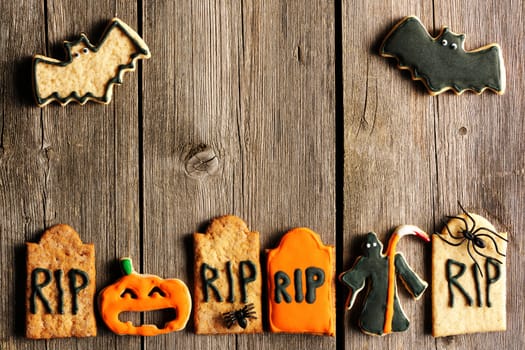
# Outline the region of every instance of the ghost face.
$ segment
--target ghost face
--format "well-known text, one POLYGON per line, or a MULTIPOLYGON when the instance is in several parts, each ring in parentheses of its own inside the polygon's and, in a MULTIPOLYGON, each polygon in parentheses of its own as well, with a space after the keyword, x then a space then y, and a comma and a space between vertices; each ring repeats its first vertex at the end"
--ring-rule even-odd
POLYGON ((380 257, 382 249, 382 245, 380 241, 378 240, 376 235, 373 233, 369 233, 366 238, 366 240, 363 249, 364 247, 364 253, 363 255, 367 257, 380 257))

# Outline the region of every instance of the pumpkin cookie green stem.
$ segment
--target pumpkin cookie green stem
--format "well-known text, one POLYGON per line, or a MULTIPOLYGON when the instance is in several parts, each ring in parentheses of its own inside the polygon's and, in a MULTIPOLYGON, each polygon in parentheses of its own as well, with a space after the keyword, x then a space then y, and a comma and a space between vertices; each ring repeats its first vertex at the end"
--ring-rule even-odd
POLYGON ((121 269, 124 274, 125 275, 129 275, 136 272, 134 270, 131 258, 127 257, 124 257, 120 259, 120 265, 121 269))

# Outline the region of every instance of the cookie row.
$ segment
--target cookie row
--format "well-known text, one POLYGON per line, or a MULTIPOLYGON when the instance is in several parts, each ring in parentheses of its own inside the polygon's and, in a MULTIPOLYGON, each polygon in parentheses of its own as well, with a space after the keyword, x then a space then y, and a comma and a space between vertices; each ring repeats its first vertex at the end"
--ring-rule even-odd
MULTIPOLYGON (((152 336, 185 329, 193 305, 194 329, 197 334, 259 333, 263 331, 262 291, 263 287, 259 253, 259 233, 250 231, 243 219, 228 214, 212 220, 205 233, 194 233, 194 287, 193 300, 185 283, 177 279, 164 279, 157 276, 140 274, 135 271, 129 258, 120 259, 124 276, 101 291, 98 296, 98 308, 107 327, 117 334, 152 336), (119 315, 124 312, 145 312, 172 308, 175 316, 160 328, 153 324, 135 325, 120 320, 119 315)), ((505 313, 506 287, 505 258, 507 233, 499 232, 483 217, 467 212, 462 208, 463 212, 446 223, 441 234, 432 234, 432 304, 433 336, 442 336, 472 332, 506 330, 505 313)), ((46 230, 39 243, 27 243, 26 336, 30 338, 81 337, 97 335, 94 311, 95 283, 94 244, 83 244, 75 230, 64 223, 46 230)), ((334 247, 323 244, 318 235, 308 228, 295 228, 284 234, 277 248, 266 250, 266 268, 269 329, 276 333, 305 333, 335 336, 335 272, 334 247)), ((362 253, 350 270, 339 274, 340 281, 350 289, 347 304, 348 309, 352 308, 359 292, 368 287, 359 322, 362 332, 373 335, 383 335, 408 329, 409 323, 397 296, 397 276, 406 288, 417 300, 429 285, 417 275, 397 248, 402 237, 413 235, 429 242, 431 238, 418 227, 403 224, 393 231, 384 254, 382 244, 373 231, 365 236, 362 253)))

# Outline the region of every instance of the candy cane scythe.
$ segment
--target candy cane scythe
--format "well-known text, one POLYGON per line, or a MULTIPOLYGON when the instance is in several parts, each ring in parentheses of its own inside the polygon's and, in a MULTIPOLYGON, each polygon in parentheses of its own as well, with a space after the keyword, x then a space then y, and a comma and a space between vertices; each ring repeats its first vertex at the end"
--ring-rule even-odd
POLYGON ((387 302, 386 312, 385 313, 384 334, 392 333, 392 323, 394 312, 395 279, 396 278, 395 271, 395 263, 396 247, 401 237, 408 235, 415 235, 427 242, 430 242, 430 237, 422 230, 416 226, 410 225, 399 225, 394 231, 389 241, 386 253, 388 260, 388 279, 387 302))

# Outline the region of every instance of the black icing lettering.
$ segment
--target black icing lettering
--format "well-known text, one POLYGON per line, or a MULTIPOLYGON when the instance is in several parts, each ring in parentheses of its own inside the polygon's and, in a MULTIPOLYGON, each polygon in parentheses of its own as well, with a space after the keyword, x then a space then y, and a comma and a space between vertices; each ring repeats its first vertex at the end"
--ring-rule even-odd
POLYGON ((36 299, 39 298, 44 306, 45 312, 52 313, 51 306, 50 308, 49 302, 43 294, 42 289, 51 283, 52 277, 51 271, 47 269, 41 268, 35 268, 31 273, 31 284, 30 307, 30 312, 33 314, 37 314, 36 299), (39 285, 38 280, 38 276, 39 274, 44 276, 44 279, 39 285))
POLYGON ((478 268, 476 264, 472 265, 472 270, 473 272, 476 289, 476 293, 477 305, 478 307, 482 307, 483 305, 481 292, 480 279, 480 273, 478 268))
POLYGON ((68 273, 70 293, 71 293, 72 314, 75 315, 78 313, 78 294, 89 285, 89 278, 88 274, 84 271, 77 269, 71 269, 68 273), (83 281, 77 286, 77 275, 83 281))
POLYGON ((62 285, 63 271, 61 269, 54 271, 55 285, 56 283, 57 293, 57 313, 62 314, 64 314, 64 306, 63 297, 64 293, 62 285))
POLYGON ((252 282, 256 280, 257 274, 256 266, 252 261, 248 260, 240 261, 239 268, 239 281, 241 296, 241 303, 248 303, 247 296, 247 292, 246 288, 247 284, 252 282), (245 274, 245 267, 247 267, 249 271, 248 275, 245 274))
POLYGON ((281 271, 277 271, 274 276, 274 286, 275 284, 274 293, 274 299, 276 303, 281 303, 283 299, 287 303, 291 303, 292 299, 286 290, 286 289, 290 284, 290 280, 287 274, 281 271))
POLYGON ((229 286, 228 290, 229 292, 227 300, 228 302, 232 303, 235 301, 234 292, 234 281, 233 277, 232 266, 230 261, 229 260, 226 264, 227 277, 228 281, 228 286, 229 286))
POLYGON ((453 291, 452 286, 455 286, 464 296, 469 306, 472 306, 473 301, 472 298, 465 290, 458 281, 459 277, 463 275, 466 269, 466 265, 457 261, 450 259, 448 259, 446 263, 446 275, 448 283, 450 308, 454 306, 454 295, 453 291), (453 276, 451 269, 452 265, 456 265, 460 268, 458 273, 453 276))
POLYGON ((499 263, 493 259, 491 258, 487 258, 486 260, 485 267, 487 279, 486 288, 486 303, 488 307, 492 307, 492 304, 490 300, 490 285, 493 284, 497 281, 498 281, 501 275, 499 263), (490 269, 489 266, 493 266, 494 267, 493 271, 496 272, 491 277, 490 273, 490 269))
POLYGON ((302 271, 301 269, 298 269, 294 270, 294 280, 295 296, 295 300, 297 303, 301 303, 304 299, 303 289, 302 282, 302 271))
POLYGON ((223 299, 219 291, 213 282, 217 280, 219 276, 217 269, 212 267, 205 263, 201 264, 201 277, 203 285, 203 296, 204 302, 209 302, 209 296, 208 289, 211 289, 215 295, 215 300, 222 303, 223 299), (207 271, 211 271, 211 275, 209 278, 207 271))
POLYGON ((316 300, 316 289, 321 286, 322 286, 325 280, 325 274, 323 270, 319 268, 315 267, 310 267, 306 269, 306 282, 307 286, 306 291, 306 302, 310 304, 314 303, 316 300))

